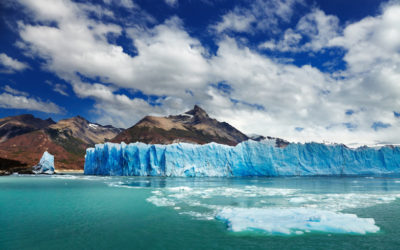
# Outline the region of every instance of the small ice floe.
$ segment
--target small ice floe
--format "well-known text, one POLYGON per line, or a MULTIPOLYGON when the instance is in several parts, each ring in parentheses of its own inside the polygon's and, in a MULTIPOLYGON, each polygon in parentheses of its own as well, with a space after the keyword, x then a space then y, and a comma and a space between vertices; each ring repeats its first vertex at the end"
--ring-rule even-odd
POLYGON ((285 235, 298 235, 303 233, 312 232, 339 233, 359 234, 374 233, 379 232, 379 227, 375 225, 374 218, 359 218, 357 215, 316 209, 304 208, 225 208, 216 214, 216 219, 226 222, 230 230, 235 232, 248 231, 263 231, 270 234, 285 235))
POLYGON ((162 207, 175 206, 175 203, 172 201, 168 199, 163 197, 152 196, 146 199, 146 201, 147 201, 155 205, 155 206, 162 207))
POLYGON ((45 151, 38 164, 32 167, 32 172, 36 174, 54 174, 54 156, 49 153, 46 151, 45 151))

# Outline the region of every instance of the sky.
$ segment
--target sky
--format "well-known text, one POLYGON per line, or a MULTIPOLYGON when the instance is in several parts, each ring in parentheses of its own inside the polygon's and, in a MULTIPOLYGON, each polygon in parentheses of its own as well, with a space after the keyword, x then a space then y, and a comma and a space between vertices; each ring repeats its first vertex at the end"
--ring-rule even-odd
POLYGON ((77 0, 2 0, 0 4, 0 117, 29 113, 42 118, 51 117, 56 120, 80 115, 93 122, 126 128, 132 126, 145 115, 162 116, 181 113, 190 109, 196 104, 204 108, 210 116, 229 123, 245 133, 279 137, 296 142, 335 142, 349 145, 400 144, 400 1, 349 0, 252 0, 235 1, 227 0, 112 0, 85 1, 77 0))

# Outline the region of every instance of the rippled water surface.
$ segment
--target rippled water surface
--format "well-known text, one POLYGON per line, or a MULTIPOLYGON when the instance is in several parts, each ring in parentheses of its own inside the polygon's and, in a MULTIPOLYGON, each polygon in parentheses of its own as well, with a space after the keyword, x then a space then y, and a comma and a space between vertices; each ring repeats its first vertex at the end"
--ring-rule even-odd
POLYGON ((346 177, 238 178, 163 178, 127 177, 104 177, 73 175, 53 176, 12 176, 0 177, 0 249, 206 249, 361 249, 398 249, 400 245, 400 178, 346 177))

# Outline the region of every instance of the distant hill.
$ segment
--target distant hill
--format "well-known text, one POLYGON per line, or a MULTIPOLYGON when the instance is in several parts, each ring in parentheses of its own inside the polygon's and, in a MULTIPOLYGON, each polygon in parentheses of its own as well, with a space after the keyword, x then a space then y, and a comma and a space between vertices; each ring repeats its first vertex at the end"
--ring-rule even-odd
POLYGON ((202 144, 213 142, 230 145, 235 145, 248 139, 247 136, 226 122, 220 122, 215 119, 209 117, 207 113, 203 109, 196 105, 192 110, 188 111, 183 114, 179 115, 165 117, 147 116, 145 117, 133 126, 123 131, 111 141, 118 143, 122 142, 129 143, 138 141, 150 144, 169 144, 179 142, 184 142, 202 144))
MULTIPOLYGON (((42 120, 31 116, 30 121, 34 122, 35 126, 26 126, 34 131, 24 130, 17 130, 20 134, 12 137, 0 143, 0 158, 7 160, 12 160, 20 162, 24 166, 28 168, 36 164, 40 159, 44 151, 47 151, 55 156, 55 165, 57 169, 83 169, 85 152, 87 147, 92 146, 97 143, 103 143, 114 137, 121 132, 121 129, 110 126, 104 126, 90 122, 79 116, 62 120, 56 123, 49 120, 42 120), (37 129, 40 124, 41 128, 37 129), (47 121, 48 125, 45 126, 47 121)), ((8 117, 1 120, 6 120, 11 117, 8 117)), ((14 168, 17 164, 13 163, 14 168)))

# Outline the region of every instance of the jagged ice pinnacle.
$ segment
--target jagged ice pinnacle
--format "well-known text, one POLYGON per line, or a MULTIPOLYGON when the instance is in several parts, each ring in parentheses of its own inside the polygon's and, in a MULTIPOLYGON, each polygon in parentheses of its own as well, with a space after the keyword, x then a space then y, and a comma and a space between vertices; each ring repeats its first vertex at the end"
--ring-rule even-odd
POLYGON ((49 153, 46 151, 45 151, 42 156, 39 163, 32 168, 32 172, 36 174, 53 174, 55 169, 54 168, 54 156, 49 153))

